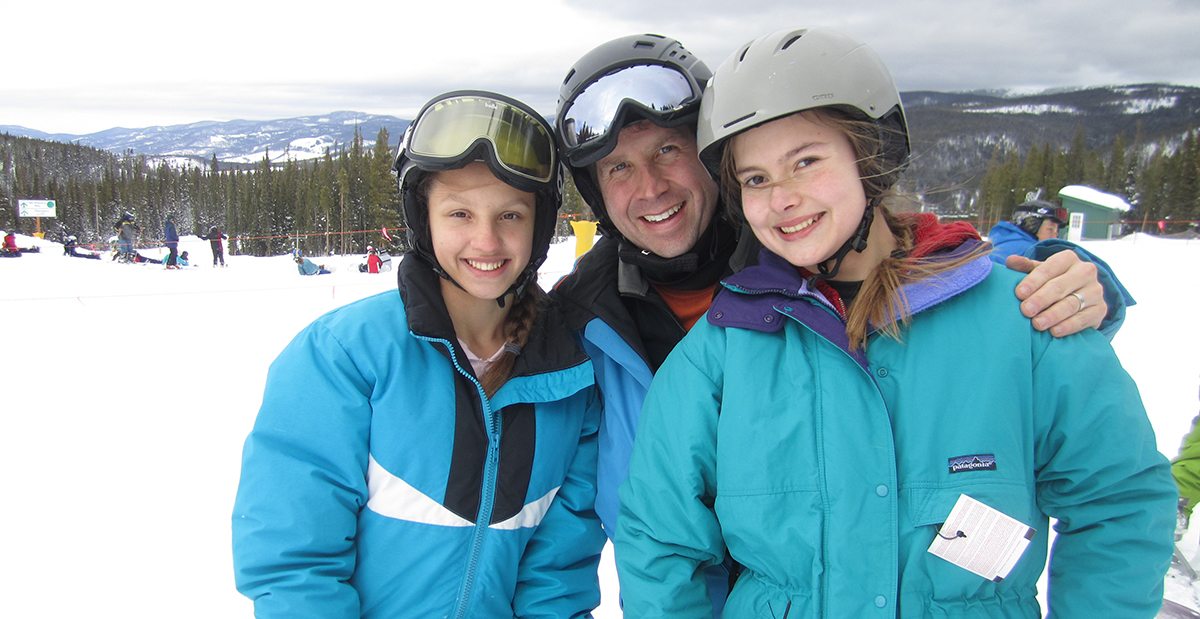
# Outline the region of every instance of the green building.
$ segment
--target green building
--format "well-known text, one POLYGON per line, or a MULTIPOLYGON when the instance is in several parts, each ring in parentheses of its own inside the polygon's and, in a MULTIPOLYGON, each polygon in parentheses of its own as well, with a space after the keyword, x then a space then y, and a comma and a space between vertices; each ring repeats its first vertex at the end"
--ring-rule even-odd
POLYGON ((1122 215, 1132 209, 1131 205, 1124 198, 1081 185, 1070 185, 1061 189, 1058 194, 1061 200, 1062 207, 1068 211, 1070 228, 1067 239, 1072 241, 1085 240, 1105 240, 1121 236, 1123 229, 1122 215), (1081 234, 1075 230, 1080 229, 1081 234))

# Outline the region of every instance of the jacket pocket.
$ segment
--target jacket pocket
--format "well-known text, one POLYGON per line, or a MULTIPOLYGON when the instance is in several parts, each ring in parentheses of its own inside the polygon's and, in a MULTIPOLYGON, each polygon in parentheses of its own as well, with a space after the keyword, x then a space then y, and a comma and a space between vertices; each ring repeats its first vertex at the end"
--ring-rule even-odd
POLYGON ((813 616, 811 595, 805 591, 786 591, 773 584, 764 581, 754 573, 744 573, 739 579, 728 599, 722 614, 724 619, 801 619, 813 616))
POLYGON ((907 488, 907 505, 912 523, 916 527, 931 526, 945 522, 959 497, 964 494, 1010 517, 1029 525, 1034 524, 1037 509, 1035 493, 1023 483, 1018 481, 996 480, 985 482, 979 481, 931 487, 907 488))
POLYGON ((1045 532, 1039 532, 1006 578, 997 583, 928 552, 937 535, 952 536, 956 531, 940 531, 959 498, 964 494, 1027 526, 1037 529, 1044 528, 1045 520, 1038 510, 1034 491, 1021 482, 996 479, 907 489, 901 492, 907 495, 902 506, 908 510, 908 527, 902 535, 909 538, 901 543, 902 553, 900 559, 903 578, 902 603, 918 608, 928 604, 952 607, 996 604, 1002 597, 1020 601, 1031 595, 1045 561, 1045 532))

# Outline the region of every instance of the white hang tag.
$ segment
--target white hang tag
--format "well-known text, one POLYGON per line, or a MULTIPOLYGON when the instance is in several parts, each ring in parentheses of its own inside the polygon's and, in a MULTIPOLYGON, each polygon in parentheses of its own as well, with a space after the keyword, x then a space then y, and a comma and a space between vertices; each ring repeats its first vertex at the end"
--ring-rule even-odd
POLYGON ((999 582, 1007 576, 1025 550, 1036 531, 1028 526, 962 493, 928 550, 932 554, 994 582, 999 582))

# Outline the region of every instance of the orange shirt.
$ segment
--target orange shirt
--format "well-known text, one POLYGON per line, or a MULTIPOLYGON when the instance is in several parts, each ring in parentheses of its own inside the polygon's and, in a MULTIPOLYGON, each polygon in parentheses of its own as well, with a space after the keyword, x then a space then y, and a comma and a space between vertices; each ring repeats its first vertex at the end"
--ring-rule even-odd
POLYGON ((710 307, 716 287, 715 285, 699 290, 680 290, 654 285, 654 288, 664 300, 683 325, 689 331, 700 318, 710 307))

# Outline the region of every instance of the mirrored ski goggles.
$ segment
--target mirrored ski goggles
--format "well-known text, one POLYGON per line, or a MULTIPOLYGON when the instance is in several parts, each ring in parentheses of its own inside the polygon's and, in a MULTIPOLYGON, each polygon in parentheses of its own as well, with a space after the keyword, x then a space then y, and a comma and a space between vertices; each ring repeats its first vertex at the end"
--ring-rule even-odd
POLYGON ((663 65, 636 65, 617 70, 598 79, 579 93, 563 114, 560 125, 565 146, 572 149, 603 139, 611 132, 627 101, 635 103, 667 120, 674 114, 689 111, 692 105, 699 103, 702 93, 700 85, 679 70, 663 65))
POLYGON ((450 93, 427 104, 410 125, 401 148, 402 155, 417 163, 439 167, 461 163, 462 158, 476 149, 481 140, 489 145, 494 164, 516 177, 539 183, 548 183, 554 178, 555 152, 553 136, 548 124, 523 104, 500 95, 476 93, 466 94, 450 93))
POLYGON ((1069 215, 1067 209, 1063 207, 1056 207, 1052 209, 1047 207, 1040 207, 1034 212, 1038 215, 1044 218, 1050 219, 1059 225, 1066 225, 1069 215))

